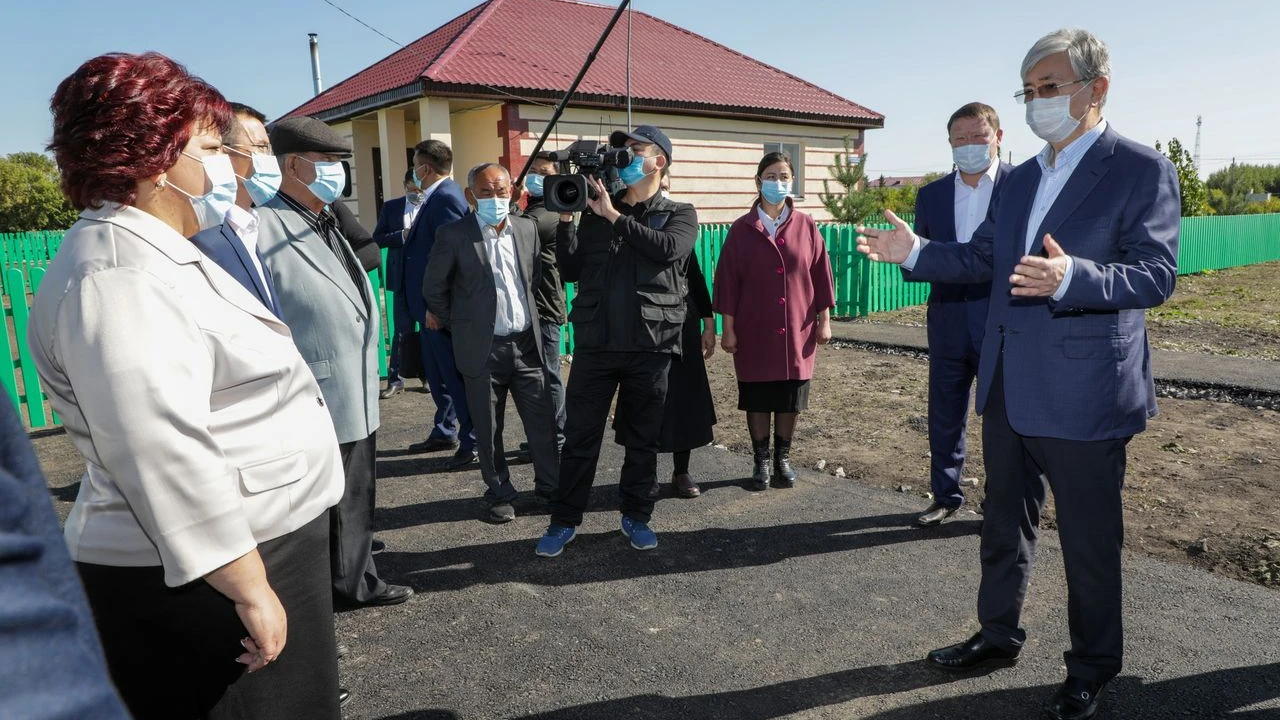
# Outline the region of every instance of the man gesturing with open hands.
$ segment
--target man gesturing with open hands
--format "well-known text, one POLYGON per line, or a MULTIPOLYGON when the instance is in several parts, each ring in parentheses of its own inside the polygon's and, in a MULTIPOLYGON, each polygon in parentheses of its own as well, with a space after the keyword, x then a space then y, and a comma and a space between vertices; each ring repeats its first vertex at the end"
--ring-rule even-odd
POLYGON ((1092 718, 1100 695, 1122 666, 1121 581, 1122 518, 1120 493, 1125 473, 1126 443, 1157 412, 1143 310, 1163 303, 1174 291, 1180 212, 1178 181, 1173 165, 1156 151, 1120 136, 1101 115, 1111 81, 1107 46, 1085 30, 1059 30, 1040 39, 1027 54, 1022 67, 1023 90, 1014 96, 1026 105, 1027 123, 1047 144, 1038 156, 1013 170, 969 244, 928 242, 890 212, 884 213, 893 229, 859 228, 858 249, 872 260, 901 264, 916 280, 993 283, 979 368, 977 408, 982 414, 987 483, 978 604, 979 632, 964 642, 929 653, 929 664, 949 671, 1015 661, 1027 637, 1019 618, 1033 562, 1039 522, 1048 487, 1053 490, 1067 581, 1071 648, 1065 655, 1068 678, 1044 709, 1047 718, 1092 718))

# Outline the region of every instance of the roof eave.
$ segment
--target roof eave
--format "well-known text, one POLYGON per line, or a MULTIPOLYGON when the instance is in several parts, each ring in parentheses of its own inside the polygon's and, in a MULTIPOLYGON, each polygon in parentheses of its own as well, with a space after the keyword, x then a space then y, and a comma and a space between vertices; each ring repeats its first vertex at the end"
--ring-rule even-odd
POLYGON ((343 122, 372 111, 395 105, 410 99, 424 97, 423 85, 420 79, 415 79, 412 83, 314 113, 312 116, 327 123, 343 122))

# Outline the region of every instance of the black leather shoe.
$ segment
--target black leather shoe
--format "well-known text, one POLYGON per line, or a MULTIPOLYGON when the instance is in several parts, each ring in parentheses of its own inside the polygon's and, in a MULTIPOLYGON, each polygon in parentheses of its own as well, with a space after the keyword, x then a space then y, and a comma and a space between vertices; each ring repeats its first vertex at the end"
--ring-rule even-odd
POLYGON ((371 554, 378 554, 384 551, 386 547, 385 542, 377 538, 373 538, 371 542, 371 554))
POLYGON ((338 692, 338 699, 340 707, 344 707, 350 700, 351 694, 349 690, 340 688, 338 692))
POLYGON ((754 448, 754 454, 755 466, 752 477, 745 483, 746 489, 754 491, 763 491, 768 489, 772 477, 771 454, 767 442, 764 446, 754 448))
POLYGON ((1098 709, 1100 697, 1106 689, 1107 683, 1096 683, 1075 677, 1068 677, 1064 683, 1054 694, 1044 709, 1044 715, 1051 720, 1088 720, 1094 717, 1098 709))
POLYGON ((988 641, 980 632, 965 642, 932 651, 928 654, 926 661, 930 666, 949 671, 965 671, 981 667, 1007 667, 1015 664, 1020 651, 1004 649, 988 641))
POLYGON ((950 507, 946 507, 934 501, 924 513, 917 517, 916 524, 921 527, 932 527, 940 525, 943 521, 949 518, 959 510, 960 506, 950 507))
POLYGON ((505 523, 513 521, 516 516, 515 510, 512 504, 508 502, 502 503, 493 503, 488 506, 487 516, 487 520, 494 523, 505 523))
POLYGON ((379 395, 380 399, 388 399, 399 393, 403 392, 404 389, 403 382, 395 382, 387 384, 389 385, 381 391, 379 395))
POLYGON ((335 598, 335 606, 339 608, 352 609, 397 605, 406 602, 414 593, 412 587, 387 584, 381 593, 363 601, 346 601, 335 598))
POLYGON ((411 444, 408 448, 409 452, 423 453, 435 452, 449 450, 456 450, 459 445, 457 441, 449 438, 429 438, 421 442, 411 444))
POLYGON ((478 466, 478 451, 472 449, 470 450, 459 450, 454 454, 453 458, 448 467, 455 470, 462 469, 474 466, 478 466))

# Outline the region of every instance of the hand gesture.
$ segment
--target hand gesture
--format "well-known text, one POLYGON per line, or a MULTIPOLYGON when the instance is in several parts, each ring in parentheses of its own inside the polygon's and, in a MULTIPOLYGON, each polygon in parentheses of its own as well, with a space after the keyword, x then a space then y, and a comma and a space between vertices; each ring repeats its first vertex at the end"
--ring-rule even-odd
POLYGON ((269 589, 251 602, 235 603, 235 611, 250 635, 240 642, 246 651, 237 658, 237 662, 248 666, 247 672, 254 672, 261 669, 276 659, 285 647, 287 632, 287 620, 285 612, 276 594, 269 589))
POLYGON ((891 211, 887 209, 883 213, 885 218, 894 228, 890 230, 870 228, 860 225, 856 229, 858 233, 856 249, 873 261, 899 264, 906 260, 918 239, 909 226, 891 211))
POLYGON ((432 330, 439 330, 443 329, 443 325, 437 317, 433 313, 429 312, 426 315, 426 323, 428 328, 432 330))
POLYGON ((832 338, 832 330, 829 318, 820 318, 818 325, 816 343, 823 345, 828 344, 832 338))
POLYGON ((1010 282, 1013 286, 1010 294, 1021 297, 1050 297, 1059 289, 1069 263, 1068 256, 1050 234, 1045 234, 1044 239, 1044 247, 1047 257, 1028 255, 1022 257, 1010 277, 1010 282))

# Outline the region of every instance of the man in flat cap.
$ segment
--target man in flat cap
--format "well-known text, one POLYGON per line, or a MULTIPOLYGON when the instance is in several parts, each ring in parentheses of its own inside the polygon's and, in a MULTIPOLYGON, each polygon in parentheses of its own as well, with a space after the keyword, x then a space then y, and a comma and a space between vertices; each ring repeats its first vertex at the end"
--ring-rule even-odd
POLYGON ((336 429, 346 476, 344 499, 331 510, 330 552, 335 605, 349 607, 399 604, 413 594, 411 587, 388 584, 379 578, 372 555, 372 517, 375 501, 376 431, 379 425, 377 344, 380 340, 379 311, 367 275, 352 247, 348 228, 335 210, 347 179, 341 160, 352 155, 348 141, 323 122, 308 116, 279 120, 270 129, 270 143, 276 153, 283 178, 278 195, 260 208, 259 246, 273 277, 282 317, 317 380, 336 429))

